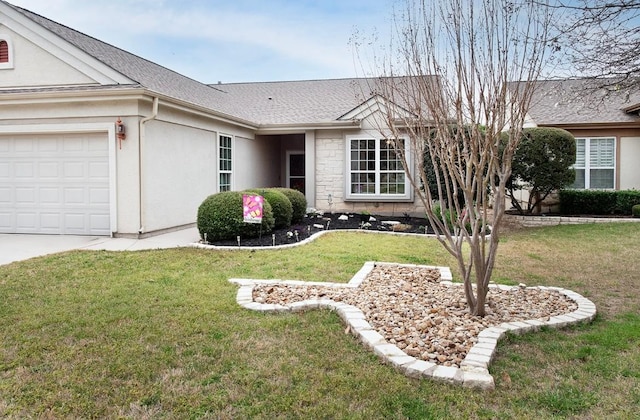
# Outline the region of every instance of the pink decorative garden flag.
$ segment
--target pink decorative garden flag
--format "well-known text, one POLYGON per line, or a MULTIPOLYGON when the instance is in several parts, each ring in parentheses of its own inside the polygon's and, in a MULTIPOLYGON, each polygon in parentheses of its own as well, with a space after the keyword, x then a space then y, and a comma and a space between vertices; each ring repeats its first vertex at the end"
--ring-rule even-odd
POLYGON ((244 222, 249 223, 261 223, 263 215, 263 208, 264 198, 259 195, 251 195, 243 194, 243 208, 244 222))

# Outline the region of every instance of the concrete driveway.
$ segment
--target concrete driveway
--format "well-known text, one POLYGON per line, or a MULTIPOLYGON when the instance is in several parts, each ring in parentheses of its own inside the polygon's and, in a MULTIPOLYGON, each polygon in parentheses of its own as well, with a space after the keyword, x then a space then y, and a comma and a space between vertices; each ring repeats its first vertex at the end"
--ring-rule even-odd
POLYGON ((0 234, 0 265, 32 258, 76 249, 93 250, 129 251, 149 249, 162 249, 186 246, 199 240, 198 230, 194 227, 186 229, 143 239, 111 238, 107 237, 62 235, 0 234))

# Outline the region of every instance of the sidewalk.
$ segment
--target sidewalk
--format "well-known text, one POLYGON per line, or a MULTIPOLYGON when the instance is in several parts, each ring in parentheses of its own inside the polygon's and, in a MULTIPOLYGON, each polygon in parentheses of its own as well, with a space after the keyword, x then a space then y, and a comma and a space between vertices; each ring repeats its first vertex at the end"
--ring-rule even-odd
POLYGON ((197 228, 194 227, 182 230, 142 239, 114 238, 107 237, 58 235, 0 234, 0 265, 46 255, 77 249, 90 250, 133 251, 149 249, 162 249, 186 246, 199 240, 197 228))

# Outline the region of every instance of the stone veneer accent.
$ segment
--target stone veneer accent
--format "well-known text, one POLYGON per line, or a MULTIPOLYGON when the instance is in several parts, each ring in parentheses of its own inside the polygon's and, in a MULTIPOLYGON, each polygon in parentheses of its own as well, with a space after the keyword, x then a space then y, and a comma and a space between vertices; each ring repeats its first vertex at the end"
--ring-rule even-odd
POLYGON ((341 131, 321 131, 316 134, 316 185, 315 208, 328 212, 339 212, 358 213, 364 211, 374 214, 394 216, 400 216, 406 213, 417 216, 423 217, 425 213, 422 205, 415 202, 383 202, 373 201, 369 202, 353 201, 345 201, 345 172, 346 168, 345 155, 346 151, 345 138, 345 133, 341 131), (331 206, 328 202, 329 195, 331 195, 331 206))
MULTIPOLYGON (((408 355, 396 346, 386 341, 366 320, 364 313, 357 307, 328 299, 315 299, 298 302, 287 305, 265 304, 253 302, 253 289, 255 285, 262 284, 304 285, 309 286, 315 285, 342 288, 356 288, 363 282, 375 265, 384 263, 366 262, 348 283, 308 282, 298 281, 238 279, 230 279, 229 281, 240 286, 237 295, 237 303, 248 309, 265 312, 270 311, 287 311, 294 312, 319 308, 335 310, 347 325, 352 334, 385 362, 412 378, 426 378, 471 388, 490 390, 495 388, 494 378, 489 374, 488 367, 494 356, 497 343, 507 332, 518 334, 538 330, 542 327, 560 328, 572 324, 592 321, 596 314, 596 307, 591 301, 570 290, 559 288, 538 286, 538 289, 557 290, 577 303, 578 309, 568 314, 551 317, 548 321, 535 320, 507 323, 485 329, 478 336, 478 342, 472 347, 459 368, 443 366, 421 360, 408 355)), ((452 285, 452 276, 449 267, 426 267, 438 269, 441 274, 441 282, 452 285)), ((520 286, 490 285, 504 290, 520 286)), ((411 268, 417 265, 403 265, 411 268)))

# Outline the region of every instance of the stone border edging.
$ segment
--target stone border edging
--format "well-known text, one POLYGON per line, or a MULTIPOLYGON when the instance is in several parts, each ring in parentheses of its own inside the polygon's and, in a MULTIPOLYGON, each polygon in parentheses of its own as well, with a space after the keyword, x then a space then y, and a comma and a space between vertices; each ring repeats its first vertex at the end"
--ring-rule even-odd
POLYGON ((538 227, 545 226, 568 225, 602 223, 629 223, 640 222, 640 218, 623 218, 601 217, 586 217, 564 216, 539 216, 508 214, 504 214, 503 223, 525 227, 538 227))
POLYGON ((188 247, 204 249, 225 250, 274 250, 291 248, 304 245, 312 242, 323 235, 334 232, 366 233, 381 234, 391 234, 401 236, 412 236, 430 238, 437 238, 436 234, 425 234, 400 232, 384 231, 360 229, 334 229, 330 230, 325 230, 317 232, 302 241, 298 242, 273 246, 218 246, 197 242, 189 244, 188 247))
MULTIPOLYGON (((427 266, 408 264, 399 264, 369 261, 356 273, 348 283, 310 282, 295 280, 275 280, 229 279, 231 283, 239 285, 236 300, 239 305, 255 311, 296 312, 309 309, 324 308, 335 310, 353 335, 357 337, 364 346, 371 350, 385 362, 393 366, 407 376, 418 379, 423 377, 438 381, 484 390, 491 390, 495 388, 493 376, 489 372, 488 368, 495 355, 497 343, 507 332, 519 334, 538 330, 543 327, 560 328, 573 324, 592 321, 596 315, 596 305, 581 295, 570 290, 557 287, 536 286, 530 289, 555 290, 573 300, 579 307, 571 313, 551 317, 548 321, 532 320, 503 323, 497 326, 487 328, 479 333, 477 343, 471 348, 460 367, 444 366, 418 359, 408 355, 395 345, 390 343, 368 323, 364 313, 357 307, 328 299, 311 299, 285 305, 256 303, 253 299, 253 288, 257 285, 271 284, 303 286, 326 286, 340 288, 357 288, 365 279, 376 264, 391 264, 406 267, 419 267, 439 270, 441 275, 440 283, 453 287, 463 284, 452 282, 452 275, 449 267, 427 266)), ((493 284, 489 286, 505 290, 520 287, 493 284)))

